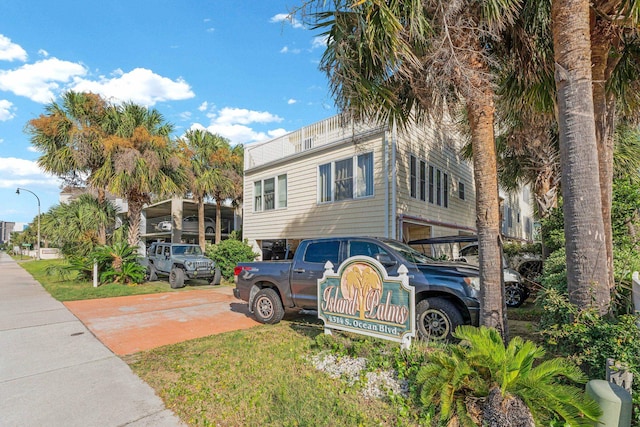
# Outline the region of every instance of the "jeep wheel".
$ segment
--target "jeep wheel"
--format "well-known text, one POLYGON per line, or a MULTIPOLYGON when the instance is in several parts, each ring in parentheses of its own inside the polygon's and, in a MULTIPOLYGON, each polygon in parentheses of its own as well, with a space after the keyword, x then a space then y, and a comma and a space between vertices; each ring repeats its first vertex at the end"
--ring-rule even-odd
POLYGON ((155 267, 152 263, 147 266, 146 273, 146 280, 149 281, 155 281, 158 279, 157 276, 157 272, 155 267))
POLYGON ((416 319, 419 338, 426 340, 451 340, 456 327, 464 323, 461 315, 458 309, 450 302, 441 298, 428 298, 419 302, 416 308, 416 319))
POLYGON ((527 296, 524 290, 520 288, 517 284, 510 283, 505 285, 505 302, 508 307, 516 308, 521 306, 524 302, 526 300, 527 296))
POLYGON ((184 287, 185 286, 184 281, 184 272, 181 268, 177 267, 173 267, 171 270, 169 277, 169 281, 171 288, 175 289, 184 287))
POLYGON ((221 272, 219 268, 215 268, 214 275, 212 281, 209 283, 212 285, 220 285, 221 281, 221 272))
POLYGON ((278 293, 269 287, 261 290, 256 294, 253 305, 253 311, 258 321, 267 324, 274 324, 279 322, 284 317, 284 309, 278 293))

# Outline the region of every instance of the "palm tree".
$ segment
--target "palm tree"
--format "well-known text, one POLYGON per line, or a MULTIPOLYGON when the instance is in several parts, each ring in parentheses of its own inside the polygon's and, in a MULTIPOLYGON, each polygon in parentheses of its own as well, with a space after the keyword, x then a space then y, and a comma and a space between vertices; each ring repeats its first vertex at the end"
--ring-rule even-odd
POLYGON ((107 135, 104 142, 105 148, 105 162, 90 179, 92 185, 106 187, 111 192, 127 200, 128 206, 128 243, 132 246, 138 246, 140 231, 140 216, 144 205, 149 202, 152 194, 164 195, 183 194, 186 183, 186 174, 174 145, 169 137, 173 127, 164 121, 163 117, 157 110, 130 103, 126 103, 118 106, 112 106, 106 111, 104 129, 107 135))
POLYGON ((217 150, 213 156, 213 164, 219 172, 217 178, 214 183, 211 193, 216 202, 216 225, 215 244, 220 243, 222 230, 221 225, 221 214, 222 206, 225 200, 230 200, 235 207, 242 200, 243 192, 243 161, 244 149, 242 145, 237 145, 232 147, 227 143, 217 150))
MULTIPOLYGON (((26 130, 31 136, 31 143, 42 154, 37 163, 42 169, 63 179, 67 184, 76 186, 87 182, 91 187, 92 177, 105 161, 104 144, 104 133, 102 127, 102 120, 107 107, 106 101, 96 94, 69 91, 63 94, 61 103, 51 103, 45 107, 45 113, 27 123, 26 130)), ((106 232, 105 227, 101 225, 97 235, 100 244, 106 244, 106 232)), ((105 201, 105 186, 95 186, 100 204, 105 201)))
POLYGON ((60 248, 65 254, 83 256, 91 252, 96 246, 101 245, 99 234, 101 229, 106 229, 115 222, 117 209, 110 201, 99 202, 97 198, 89 194, 84 194, 69 203, 54 206, 42 216, 42 233, 51 243, 60 248))
MULTIPOLYGON (((312 13, 317 28, 326 28, 327 47, 320 66, 330 78, 330 85, 341 110, 357 119, 373 119, 403 126, 412 121, 420 123, 443 116, 447 109, 459 107, 466 115, 471 135, 476 193, 476 222, 480 246, 481 324, 498 328, 503 336, 507 335, 502 277, 500 239, 500 223, 494 126, 495 100, 492 51, 500 39, 500 31, 516 18, 520 2, 487 0, 471 5, 454 2, 425 1, 389 2, 380 0, 355 2, 334 0, 331 9, 312 13)), ((314 2, 320 9, 326 2, 314 2)))
MULTIPOLYGON (((206 242, 204 222, 204 202, 206 197, 212 195, 213 190, 219 181, 220 171, 213 163, 213 159, 216 152, 226 145, 229 145, 228 141, 220 136, 201 129, 193 129, 186 132, 183 138, 178 140, 180 151, 184 158, 189 176, 189 189, 197 203, 198 207, 198 214, 199 222, 198 231, 200 248, 204 251, 206 242)), ((218 227, 221 219, 216 215, 216 230, 215 237, 217 243, 219 236, 219 232, 218 227)))

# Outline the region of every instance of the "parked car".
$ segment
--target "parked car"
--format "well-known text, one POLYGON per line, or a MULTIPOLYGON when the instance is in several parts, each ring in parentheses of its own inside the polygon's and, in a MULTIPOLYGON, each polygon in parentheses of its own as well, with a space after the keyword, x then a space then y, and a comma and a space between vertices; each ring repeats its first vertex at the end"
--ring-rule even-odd
MULTIPOLYGON (((183 218, 182 223, 182 231, 187 232, 198 233, 198 216, 189 216, 183 218)), ((205 217, 204 220, 205 230, 205 234, 211 234, 215 233, 215 220, 209 217, 205 217)), ((172 220, 166 220, 160 222, 155 226, 156 230, 161 231, 172 231, 172 220)))
MULTIPOLYGON (((432 252, 427 256, 437 257, 441 254, 452 254, 453 251, 450 245, 465 243, 467 244, 458 251, 458 257, 454 260, 465 262, 477 266, 479 265, 479 249, 476 235, 456 235, 430 238, 409 241, 409 245, 413 245, 430 246, 432 252), (449 246, 443 250, 436 249, 441 245, 449 246)), ((505 257, 503 255, 503 277, 505 285, 505 302, 508 307, 520 307, 530 295, 531 291, 528 287, 522 280, 520 273, 515 270, 508 267, 505 257)))
POLYGON ((204 256, 199 245, 192 244, 153 242, 148 250, 146 259, 147 275, 148 280, 157 280, 158 276, 168 276, 169 282, 172 288, 178 288, 185 287, 185 279, 204 279, 209 281, 213 285, 218 285, 221 281, 221 271, 216 266, 214 261, 204 256))
POLYGON ((270 261, 239 263, 234 270, 235 289, 234 296, 248 302, 249 309, 261 323, 277 323, 282 319, 285 309, 298 309, 317 310, 317 285, 325 270, 325 262, 330 261, 336 268, 350 256, 363 255, 377 259, 387 270, 388 276, 397 276, 399 267, 403 265, 408 269, 409 285, 415 286, 416 306, 416 328, 419 336, 426 339, 449 339, 457 326, 463 324, 479 325, 479 269, 469 264, 435 261, 404 244, 395 240, 369 237, 335 237, 318 239, 302 240, 291 261, 270 261))

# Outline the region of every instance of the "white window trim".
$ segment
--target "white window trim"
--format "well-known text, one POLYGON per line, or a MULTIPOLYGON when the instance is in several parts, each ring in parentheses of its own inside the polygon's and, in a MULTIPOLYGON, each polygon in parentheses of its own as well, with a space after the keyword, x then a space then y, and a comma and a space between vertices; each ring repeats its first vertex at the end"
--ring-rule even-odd
POLYGON ((317 177, 316 178, 316 200, 317 204, 324 204, 340 202, 346 202, 354 200, 360 200, 375 197, 375 172, 374 174, 375 162, 373 150, 348 157, 342 158, 319 164, 316 168, 317 177), (337 163, 351 158, 353 163, 352 170, 352 196, 353 197, 336 201, 335 198, 335 181, 336 173, 335 166, 337 163), (358 157, 371 154, 372 158, 372 187, 370 195, 358 196, 358 181, 357 177, 358 163, 358 157), (331 175, 329 180, 330 188, 330 200, 324 201, 320 200, 322 194, 320 168, 325 165, 330 165, 330 173, 331 175))
POLYGON ((287 173, 282 173, 284 174, 280 174, 253 181, 253 190, 254 192, 253 197, 254 201, 253 206, 253 212, 256 213, 269 212, 279 210, 288 209, 288 186, 289 182, 287 173), (265 195, 264 191, 265 187, 265 181, 269 180, 274 179, 274 208, 266 210, 264 206, 265 204, 265 195), (286 206, 279 206, 279 188, 278 181, 281 176, 285 176, 287 185, 286 186, 286 206), (255 202, 256 195, 255 190, 257 181, 261 183, 261 204, 260 209, 256 209, 255 202))

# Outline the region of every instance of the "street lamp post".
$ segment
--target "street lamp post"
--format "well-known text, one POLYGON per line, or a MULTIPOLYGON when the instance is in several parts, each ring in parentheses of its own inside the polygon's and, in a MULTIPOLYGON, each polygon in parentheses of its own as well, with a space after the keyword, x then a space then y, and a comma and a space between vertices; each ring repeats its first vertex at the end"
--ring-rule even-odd
POLYGON ((40 201, 39 197, 33 192, 27 189, 21 188, 17 188, 16 192, 19 196, 21 190, 24 191, 28 192, 35 196, 37 200, 38 207, 37 226, 37 245, 36 243, 37 251, 37 259, 39 260, 41 259, 40 252, 40 207, 41 209, 40 201))

